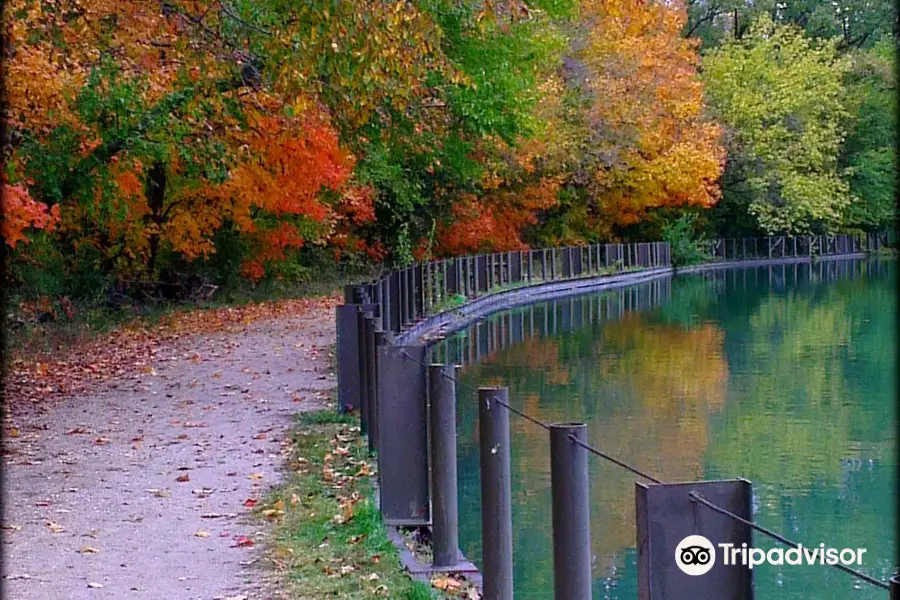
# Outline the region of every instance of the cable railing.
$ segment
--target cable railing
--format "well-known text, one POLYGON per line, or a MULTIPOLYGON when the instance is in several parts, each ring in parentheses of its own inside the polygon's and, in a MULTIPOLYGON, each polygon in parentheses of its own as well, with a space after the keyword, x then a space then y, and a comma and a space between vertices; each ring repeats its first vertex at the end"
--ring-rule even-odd
MULTIPOLYGON (((699 491, 689 491, 687 495, 691 501, 699 504, 736 522, 751 528, 784 545, 797 549, 802 548, 801 544, 739 515, 725 507, 719 505, 704 497, 699 491)), ((664 481, 586 442, 575 435, 568 433, 565 437, 573 444, 581 448, 591 455, 615 465, 657 485, 665 485, 664 481)), ((877 588, 891 591, 891 600, 898 600, 897 589, 890 584, 838 562, 834 563, 824 562, 822 564, 854 577, 877 588)), ((507 401, 499 398, 508 396, 493 397, 494 403, 520 418, 546 431, 551 431, 554 425, 532 416, 513 406, 507 401)), ((479 388, 448 374, 448 370, 444 368, 436 368, 433 372, 450 381, 456 386, 464 388, 479 395, 479 400, 483 391, 497 388, 479 388)), ((418 359, 408 353, 405 349, 401 348, 399 354, 407 361, 424 370, 437 366, 418 359)), ((482 544, 491 544, 492 540, 484 539, 482 544)))
MULTIPOLYGON (((749 545, 751 529, 796 549, 800 545, 753 522, 750 507, 751 482, 740 480, 670 484, 588 443, 584 424, 550 424, 536 418, 510 404, 507 388, 476 388, 447 373, 454 364, 472 362, 524 336, 526 327, 535 328, 534 312, 486 334, 484 349, 478 335, 471 352, 445 350, 431 356, 423 342, 434 320, 413 331, 424 319, 524 287, 559 283, 552 292, 583 288, 579 280, 616 280, 615 285, 650 279, 646 291, 614 302, 600 297, 580 307, 590 321, 594 316, 659 302, 668 293, 654 276, 672 272, 671 250, 668 243, 606 244, 485 254, 422 262, 391 271, 369 283, 345 288, 345 304, 337 308, 339 407, 359 412, 361 429, 378 458, 379 503, 383 519, 388 526, 431 526, 435 570, 447 571, 459 567, 456 503, 456 465, 448 456, 456 456, 455 417, 456 385, 478 393, 482 474, 483 597, 512 600, 512 549, 509 469, 509 412, 550 433, 551 439, 551 485, 553 489, 555 598, 590 598, 589 517, 586 461, 591 455, 618 466, 651 485, 636 482, 638 512, 639 588, 665 587, 673 555, 659 555, 663 542, 649 544, 655 529, 649 525, 657 501, 693 513, 701 506, 734 526, 717 525, 721 531, 739 532, 749 545), (444 364, 429 364, 428 358, 441 355, 444 364), (648 276, 630 277, 629 272, 646 271, 648 276), (744 504, 722 500, 741 497, 744 504), (665 488, 668 496, 660 496, 655 490, 665 488), (433 457, 446 457, 438 465, 433 457), (436 381, 453 383, 442 387, 436 381)), ((850 256, 877 251, 897 240, 886 234, 784 237, 710 240, 706 245, 708 262, 762 263, 810 261, 819 256, 850 256)), ((875 587, 891 590, 891 600, 900 600, 900 581, 888 583, 842 564, 837 569, 875 587)), ((720 584, 752 591, 749 575, 715 580, 720 584)), ((550 321, 544 311, 545 325, 557 326, 555 310, 550 321)))

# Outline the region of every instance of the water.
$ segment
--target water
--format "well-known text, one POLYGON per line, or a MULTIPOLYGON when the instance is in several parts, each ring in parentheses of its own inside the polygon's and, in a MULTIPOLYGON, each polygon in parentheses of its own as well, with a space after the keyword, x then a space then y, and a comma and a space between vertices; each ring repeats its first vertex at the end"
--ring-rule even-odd
MULTIPOLYGON (((805 545, 867 548, 862 571, 886 581, 897 560, 895 535, 896 475, 896 262, 859 261, 755 268, 685 276, 618 291, 569 298, 500 313, 456 335, 432 351, 465 365, 459 378, 471 385, 507 385, 513 405, 546 422, 581 421, 588 423, 588 439, 606 451, 668 482, 743 477, 753 481, 755 520, 805 545)), ((516 598, 532 600, 552 598, 552 553, 548 434, 514 415, 512 419, 512 483, 516 598)), ((594 598, 637 599, 634 517, 634 477, 615 465, 591 458, 591 492, 594 598)), ((757 599, 884 598, 886 593, 826 566, 763 566, 753 570, 757 599)), ((459 453, 461 544, 466 555, 480 563, 480 491, 475 398, 459 387, 459 453)), ((754 535, 756 546, 772 547, 770 540, 754 535)))

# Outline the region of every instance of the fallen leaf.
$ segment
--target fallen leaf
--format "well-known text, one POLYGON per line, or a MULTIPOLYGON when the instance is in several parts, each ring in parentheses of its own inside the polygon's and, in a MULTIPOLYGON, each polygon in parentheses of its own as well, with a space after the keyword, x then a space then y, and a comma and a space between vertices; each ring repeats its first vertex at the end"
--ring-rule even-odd
POLYGON ((436 577, 432 582, 432 586, 442 591, 455 590, 459 589, 461 587, 461 583, 457 580, 449 577, 436 577))
POLYGON ((204 538, 209 537, 209 532, 201 530, 199 530, 194 533, 194 536, 204 538))
POLYGON ((179 475, 176 479, 177 482, 186 482, 190 481, 189 475, 188 474, 179 475))
POLYGON ((61 525, 57 523, 49 520, 46 524, 50 531, 54 534, 64 532, 65 528, 61 525))
POLYGON ((254 480, 260 480, 264 477, 262 473, 254 473, 250 475, 249 474, 249 479, 254 480))
POLYGON ((235 543, 230 547, 252 547, 254 544, 253 540, 245 536, 240 536, 235 539, 235 543))
POLYGON ((83 554, 96 553, 100 552, 99 551, 99 550, 93 547, 89 546, 83 546, 76 551, 83 554))
POLYGON ((104 587, 102 584, 94 582, 89 582, 87 585, 88 588, 99 589, 104 587))
POLYGON ((258 499, 249 498, 244 501, 243 505, 246 507, 251 508, 256 506, 258 502, 258 499))

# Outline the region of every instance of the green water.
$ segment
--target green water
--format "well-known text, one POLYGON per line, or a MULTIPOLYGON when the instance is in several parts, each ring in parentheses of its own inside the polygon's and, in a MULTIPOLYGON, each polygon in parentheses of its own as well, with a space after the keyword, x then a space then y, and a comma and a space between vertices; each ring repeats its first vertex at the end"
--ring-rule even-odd
MULTIPOLYGON (((451 338, 434 352, 466 364, 459 378, 470 385, 507 385, 512 405, 548 422, 586 421, 590 441, 608 452, 669 482, 743 477, 753 481, 755 521, 806 545, 867 548, 862 571, 886 581, 895 566, 896 444, 896 262, 860 261, 739 270, 684 276, 623 291, 565 299, 501 313, 451 338)), ((552 550, 548 436, 543 430, 512 416, 512 456, 515 581, 517 599, 552 599, 552 550)), ((634 517, 634 477, 611 463, 590 460, 594 599, 637 599, 634 517)), ((826 566, 764 566, 753 570, 757 599, 886 598, 888 594, 826 566)), ((461 546, 467 556, 480 563, 480 498, 475 395, 459 387, 459 453, 461 546)), ((754 545, 772 548, 770 541, 755 534, 754 545)))

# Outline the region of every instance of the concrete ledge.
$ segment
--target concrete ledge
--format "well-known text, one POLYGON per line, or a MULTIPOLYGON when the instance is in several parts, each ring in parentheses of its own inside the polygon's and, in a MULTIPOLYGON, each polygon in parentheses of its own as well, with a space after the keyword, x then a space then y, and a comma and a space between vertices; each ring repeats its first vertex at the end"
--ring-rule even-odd
POLYGON ((868 257, 866 252, 841 255, 823 255, 779 258, 732 261, 717 261, 684 267, 675 269, 675 275, 702 272, 711 270, 768 266, 783 264, 794 264, 814 262, 822 262, 840 260, 854 260, 868 257))
POLYGON ((459 553, 460 560, 457 565, 450 567, 437 567, 433 565, 420 563, 406 546, 401 533, 396 526, 387 526, 388 536, 398 550, 402 566, 407 569, 413 578, 426 582, 430 581, 430 576, 435 573, 454 573, 463 574, 480 589, 481 585, 481 576, 476 566, 465 558, 460 550, 459 553))
POLYGON ((496 312, 550 298, 558 298, 632 285, 672 275, 673 267, 661 267, 652 269, 608 275, 601 275, 537 283, 497 292, 477 298, 462 306, 442 312, 418 322, 408 329, 395 336, 394 343, 400 345, 427 343, 437 337, 442 337, 464 328, 472 322, 496 312))
POLYGON ((607 275, 600 275, 536 283, 481 296, 462 306, 444 311, 420 321, 395 336, 394 343, 400 345, 412 345, 427 344, 436 339, 440 339, 496 312, 552 298, 560 298, 633 285, 659 278, 715 270, 842 260, 856 260, 870 256, 865 252, 843 255, 825 255, 732 261, 719 261, 679 268, 665 267, 607 275))

